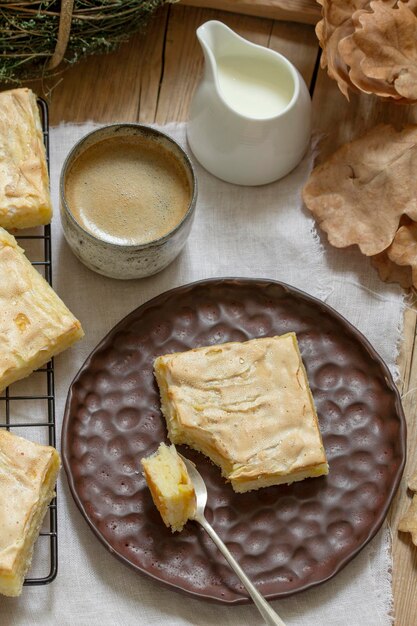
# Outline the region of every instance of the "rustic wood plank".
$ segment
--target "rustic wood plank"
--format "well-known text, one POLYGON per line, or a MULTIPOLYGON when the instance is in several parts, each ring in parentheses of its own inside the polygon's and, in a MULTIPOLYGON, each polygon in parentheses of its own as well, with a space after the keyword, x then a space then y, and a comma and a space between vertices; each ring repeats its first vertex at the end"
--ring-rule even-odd
POLYGON ((321 11, 320 7, 315 0, 180 0, 181 4, 204 8, 208 8, 250 15, 278 20, 291 21, 308 24, 314 24, 321 18, 321 11))
POLYGON ((415 575, 417 568, 417 551, 411 540, 410 533, 398 533, 397 529, 399 521, 408 508, 412 498, 407 489, 407 481, 411 473, 417 469, 417 418, 416 404, 417 388, 417 353, 415 347, 417 324, 417 314, 414 297, 405 312, 404 319, 403 339, 400 352, 399 364, 401 381, 399 385, 407 422, 407 461, 403 479, 392 505, 388 516, 388 520, 393 531, 392 551, 393 555, 393 578, 394 612, 396 626, 405 626, 416 622, 417 612, 417 583, 415 575))
POLYGON ((376 124, 381 122, 393 124, 397 127, 409 122, 417 122, 417 108, 383 101, 372 95, 351 93, 349 102, 340 92, 335 81, 329 78, 325 70, 320 69, 318 75, 313 98, 313 127, 327 135, 322 143, 320 158, 324 158, 330 154, 342 144, 359 136, 376 124))
POLYGON ((166 40, 164 67, 164 73, 160 92, 156 119, 157 123, 163 124, 172 121, 182 121, 188 118, 189 107, 193 93, 201 77, 203 66, 203 56, 195 34, 196 29, 205 22, 212 19, 218 19, 243 36, 258 44, 267 45, 272 28, 272 22, 260 18, 237 15, 204 9, 200 9, 178 6, 172 6, 166 40))
MULTIPOLYGON (((417 623, 417 550, 411 541, 409 534, 398 533, 398 521, 408 507, 410 500, 406 485, 407 477, 417 466, 417 371, 416 328, 417 313, 412 302, 404 317, 403 339, 398 364, 400 369, 401 381, 399 386, 402 396, 408 431, 408 452, 406 469, 400 487, 391 507, 388 518, 392 531, 394 615, 396 626, 406 626, 417 623)), ((342 144, 358 136, 379 122, 389 122, 398 127, 406 123, 417 121, 417 108, 379 101, 375 96, 352 94, 349 103, 339 91, 336 83, 329 78, 325 71, 321 70, 318 75, 313 100, 313 113, 314 127, 325 134, 321 147, 319 160, 322 160, 342 144)))
POLYGON ((214 11, 173 6, 160 9, 149 23, 146 33, 135 35, 115 52, 89 57, 63 72, 58 78, 45 81, 35 81, 29 85, 49 100, 51 124, 97 120, 103 122, 122 121, 159 122, 187 120, 189 105, 195 88, 201 76, 203 61, 201 50, 195 36, 196 27, 210 19, 219 19, 243 36, 256 43, 268 45, 286 55, 299 69, 309 83, 316 54, 316 45, 313 27, 282 22, 275 22, 259 18, 214 11), (302 30, 297 42, 297 28, 302 30))
POLYGON ((203 56, 195 34, 196 29, 204 22, 214 18, 222 21, 239 34, 255 43, 269 47, 282 53, 294 63, 309 84, 311 79, 317 54, 317 43, 313 26, 299 25, 225 13, 214 12, 206 9, 194 9, 176 6, 171 9, 166 41, 163 78, 159 97, 156 121, 162 124, 172 121, 179 121, 188 119, 189 106, 195 89, 200 79, 203 69, 203 56))
POLYGON ((145 33, 132 36, 129 42, 121 45, 118 50, 108 54, 90 56, 65 71, 57 78, 44 82, 37 81, 30 84, 39 95, 44 95, 50 104, 50 116, 51 126, 63 122, 84 122, 90 120, 104 122, 127 121, 153 122, 155 117, 162 63, 165 32, 170 7, 165 7, 156 12, 150 21, 145 33))
POLYGON ((282 54, 291 61, 303 77, 307 85, 310 85, 313 75, 318 53, 318 45, 317 40, 313 26, 293 23, 274 21, 268 47, 282 54))
POLYGON ((401 379, 400 389, 403 400, 403 406, 407 421, 407 461, 403 479, 392 505, 388 516, 388 520, 392 529, 393 585, 395 626, 406 626, 416 623, 417 615, 417 548, 412 544, 410 533, 398 533, 397 529, 399 521, 409 507, 411 496, 407 489, 407 481, 411 473, 417 469, 417 412, 416 408, 417 384, 417 353, 415 349, 417 312, 410 308, 405 311, 404 322, 404 330, 399 362, 401 379))

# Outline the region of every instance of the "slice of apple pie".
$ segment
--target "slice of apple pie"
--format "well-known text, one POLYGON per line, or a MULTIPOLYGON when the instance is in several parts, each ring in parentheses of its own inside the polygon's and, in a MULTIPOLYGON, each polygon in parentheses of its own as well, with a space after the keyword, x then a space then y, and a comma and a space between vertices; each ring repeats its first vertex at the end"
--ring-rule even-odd
POLYGON ((0 428, 0 593, 9 596, 17 596, 21 594, 24 578, 30 566, 35 542, 37 538, 48 506, 54 495, 55 484, 60 466, 60 458, 55 448, 34 443, 0 428))
POLYGON ((152 498, 166 526, 171 528, 173 532, 182 530, 187 520, 193 517, 196 505, 194 488, 183 460, 177 453, 174 445, 168 446, 162 442, 155 453, 141 461, 148 486, 151 492, 152 498))
POLYGON ((51 221, 52 208, 49 190, 49 180, 40 118, 35 94, 27 87, 0 92, 0 226, 9 229, 27 228, 47 224, 51 221))
POLYGON ((12 235, 0 227, 0 391, 17 380, 23 378, 49 361, 51 357, 67 348, 84 334, 80 323, 72 314, 46 281, 28 260, 12 235))
POLYGON ((173 443, 186 444, 202 452, 221 468, 223 476, 231 481, 234 491, 242 492, 282 483, 288 483, 328 473, 328 466, 319 428, 317 415, 295 334, 290 333, 280 336, 259 338, 244 342, 231 342, 158 357, 153 365, 161 394, 162 410, 167 423, 169 437, 173 443))

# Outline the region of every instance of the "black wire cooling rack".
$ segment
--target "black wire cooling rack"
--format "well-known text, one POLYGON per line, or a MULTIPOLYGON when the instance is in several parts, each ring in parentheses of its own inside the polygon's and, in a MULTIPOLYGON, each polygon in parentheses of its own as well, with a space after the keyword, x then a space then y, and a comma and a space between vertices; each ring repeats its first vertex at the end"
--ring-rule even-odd
MULTIPOLYGON (((0 426, 9 430, 18 430, 29 429, 34 434, 34 438, 46 439, 51 446, 56 446, 55 407, 54 365, 53 358, 47 365, 39 369, 32 375, 31 388, 34 384, 40 393, 30 395, 14 393, 12 389, 7 388, 0 398, 0 426), (34 403, 41 407, 46 418, 30 422, 22 419, 18 416, 23 402, 26 406, 25 414, 30 416, 34 403), (34 433, 35 428, 38 432, 34 433)), ((44 585, 53 581, 56 576, 58 563, 57 540, 57 503, 55 497, 49 506, 49 511, 40 534, 35 550, 39 550, 42 555, 49 553, 45 558, 49 561, 49 573, 26 578, 24 585, 44 585), (39 542, 49 542, 48 546, 38 546, 39 542)), ((31 245, 39 249, 40 260, 32 260, 32 264, 38 268, 50 285, 52 284, 51 243, 51 226, 46 224, 43 228, 43 234, 17 235, 16 239, 25 249, 31 245)), ((42 127, 48 167, 49 172, 49 129, 48 110, 46 102, 39 98, 38 103, 41 116, 42 127)))

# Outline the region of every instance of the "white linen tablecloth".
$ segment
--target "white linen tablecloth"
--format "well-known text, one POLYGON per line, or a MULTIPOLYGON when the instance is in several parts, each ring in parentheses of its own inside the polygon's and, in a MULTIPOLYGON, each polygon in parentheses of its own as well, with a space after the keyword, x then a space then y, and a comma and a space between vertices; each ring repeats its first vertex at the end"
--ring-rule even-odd
MULTIPOLYGON (((335 250, 316 232, 313 219, 301 204, 300 191, 312 166, 313 154, 309 153, 295 171, 281 181, 259 188, 237 187, 218 180, 196 165, 199 187, 197 212, 190 238, 183 252, 171 265, 157 276, 135 281, 119 281, 105 278, 88 270, 72 254, 63 237, 59 219, 58 182, 63 159, 74 143, 95 125, 62 125, 51 130, 51 181, 55 213, 53 221, 53 248, 54 288, 82 323, 86 334, 85 339, 56 358, 57 425, 59 449, 62 417, 69 384, 86 357, 104 335, 126 314, 154 296, 170 288, 203 278, 227 276, 263 277, 281 280, 324 300, 336 309, 364 333, 396 375, 395 363, 401 333, 404 299, 400 287, 382 284, 366 258, 355 249, 335 250)), ((40 624, 44 626, 152 626, 259 626, 263 622, 253 605, 230 607, 207 603, 178 594, 129 569, 108 553, 90 530, 73 502, 62 470, 58 487, 59 537, 59 569, 57 578, 50 586, 25 587, 21 598, 0 600, 0 626, 40 624)), ((312 590, 271 604, 289 626, 388 626, 391 622, 392 597, 390 572, 391 564, 389 530, 386 526, 371 543, 341 572, 330 581, 312 590)), ((163 129, 185 145, 185 125, 172 125, 163 129)))

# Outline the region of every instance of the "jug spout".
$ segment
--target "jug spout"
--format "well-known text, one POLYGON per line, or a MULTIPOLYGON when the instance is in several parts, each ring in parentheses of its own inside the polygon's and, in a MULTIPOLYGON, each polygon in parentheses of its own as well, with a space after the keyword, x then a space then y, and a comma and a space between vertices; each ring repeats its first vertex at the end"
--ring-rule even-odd
POLYGON ((196 32, 199 41, 203 48, 210 50, 215 58, 224 53, 224 49, 228 46, 231 40, 237 38, 237 35, 233 31, 220 21, 214 20, 210 20, 201 25, 196 32))
POLYGON ((212 78, 216 74, 217 60, 219 57, 236 52, 236 48, 241 46, 241 38, 233 31, 220 21, 214 20, 210 20, 199 27, 196 32, 197 37, 203 51, 205 59, 205 69, 212 74, 212 78))

